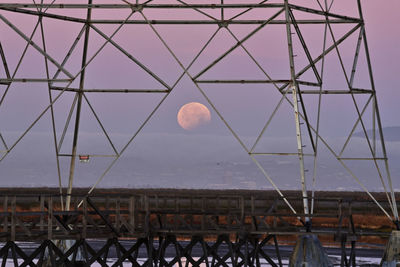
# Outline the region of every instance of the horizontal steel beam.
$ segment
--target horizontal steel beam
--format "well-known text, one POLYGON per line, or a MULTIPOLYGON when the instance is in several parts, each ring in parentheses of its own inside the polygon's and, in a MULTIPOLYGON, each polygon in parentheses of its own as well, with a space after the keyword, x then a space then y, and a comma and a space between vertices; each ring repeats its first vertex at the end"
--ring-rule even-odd
MULTIPOLYGON (((374 92, 370 90, 331 90, 300 90, 301 94, 373 94, 374 92)), ((289 94, 291 94, 291 92, 286 92, 289 94)))
POLYGON ((72 79, 51 79, 33 78, 15 78, 11 79, 0 79, 0 84, 5 84, 7 85, 13 83, 13 82, 22 83, 32 82, 37 83, 50 83, 48 82, 55 83, 68 83, 72 81, 72 79))
MULTIPOLYGON (((114 158, 118 156, 116 155, 108 155, 92 154, 83 154, 86 155, 90 156, 90 158, 97 157, 114 157, 114 158)), ((58 156, 63 157, 72 157, 72 154, 58 154, 58 156)))
MULTIPOLYGON (((230 80, 194 80, 195 83, 212 83, 217 84, 221 83, 226 84, 268 84, 272 83, 277 84, 283 84, 292 83, 292 80, 284 80, 286 79, 278 80, 250 80, 245 79, 241 80, 234 80, 228 79, 230 80)), ((297 80, 296 79, 296 83, 309 86, 313 86, 317 87, 321 85, 320 84, 312 82, 297 80)))
POLYGON ((343 160, 388 160, 388 158, 381 157, 369 158, 363 158, 347 157, 338 157, 338 159, 343 160))
POLYGON ((83 89, 75 88, 55 87, 50 87, 51 90, 63 91, 70 92, 74 92, 95 93, 167 93, 170 91, 166 89, 83 89))
POLYGON ((290 9, 292 9, 300 11, 307 13, 310 13, 328 17, 333 17, 341 19, 352 20, 361 22, 362 20, 362 19, 351 17, 341 15, 323 11, 322 10, 318 10, 305 7, 291 4, 289 4, 290 9))
POLYGON ((24 8, 47 9, 85 9, 89 8, 94 9, 140 9, 145 8, 178 9, 207 9, 230 8, 280 8, 284 7, 284 4, 189 4, 185 5, 179 4, 118 4, 77 4, 59 3, 45 4, 33 3, 29 4, 17 3, 4 3, 0 4, 0 8, 4 7, 7 8, 24 8))
POLYGON ((216 83, 233 84, 256 84, 275 83, 280 83, 278 84, 284 83, 288 83, 292 81, 290 80, 194 80, 194 82, 199 83, 213 83, 218 84, 216 83))
MULTIPOLYGON (((99 20, 93 19, 88 21, 88 20, 81 18, 66 16, 33 10, 9 7, 2 7, 0 3, 0 9, 2 10, 19 13, 50 18, 67 21, 75 22, 79 23, 102 24, 140 24, 138 25, 147 24, 176 25, 246 25, 257 25, 265 23, 266 20, 218 20, 197 20, 193 19, 181 20, 162 20, 158 19, 154 20, 127 20, 105 19, 99 20)), ((295 21, 298 24, 325 24, 327 23, 326 19, 300 19, 295 21)), ((329 19, 329 24, 347 24, 360 23, 360 20, 348 19, 329 19)), ((281 25, 286 24, 286 20, 273 20, 268 24, 275 25, 281 25)))
MULTIPOLYGON (((210 25, 208 24, 217 25, 227 25, 231 24, 234 25, 238 24, 251 25, 255 24, 257 25, 262 24, 267 20, 151 20, 147 21, 141 20, 130 20, 126 21, 120 20, 92 20, 88 23, 97 24, 119 24, 123 23, 128 24, 169 24, 173 25, 188 24, 201 24, 210 25)), ((326 24, 326 20, 309 20, 303 19, 305 20, 298 20, 296 24, 326 24)), ((329 20, 329 23, 334 24, 346 24, 359 23, 359 21, 349 20, 343 20, 335 19, 333 20, 329 20)), ((273 20, 268 24, 275 25, 282 25, 287 23, 283 20, 273 20)))
MULTIPOLYGON (((253 152, 248 154, 253 155, 263 155, 280 156, 297 156, 301 154, 298 153, 287 153, 283 152, 279 153, 280 152, 272 153, 263 153, 253 152)), ((304 153, 301 155, 306 156, 316 156, 313 154, 304 154, 304 153)))

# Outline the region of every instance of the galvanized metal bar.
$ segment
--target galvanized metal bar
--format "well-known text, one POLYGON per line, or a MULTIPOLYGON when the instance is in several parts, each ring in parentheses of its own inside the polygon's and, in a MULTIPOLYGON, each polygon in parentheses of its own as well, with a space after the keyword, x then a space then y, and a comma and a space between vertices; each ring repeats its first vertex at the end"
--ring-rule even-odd
MULTIPOLYGON (((104 155, 98 154, 89 154, 90 157, 104 157, 102 158, 112 157, 114 158, 118 156, 118 155, 113 154, 109 155, 102 154, 104 155)), ((72 154, 59 154, 60 157, 72 157, 72 154)))
MULTIPOLYGON (((300 90, 301 94, 311 94, 320 95, 318 94, 326 95, 331 94, 335 95, 340 94, 340 95, 353 94, 370 94, 368 95, 374 94, 374 92, 370 90, 359 90, 355 91, 343 90, 300 90)), ((290 90, 287 94, 291 94, 290 90)))
POLYGON ((339 157, 339 159, 344 160, 387 160, 387 158, 381 157, 364 158, 350 157, 339 157))
MULTIPOLYGON (((253 20, 249 19, 245 20, 191 20, 173 20, 171 19, 167 20, 156 19, 148 21, 150 24, 157 25, 258 25, 262 24, 266 22, 266 20, 253 20)), ((90 21, 90 23, 95 25, 100 24, 119 24, 123 22, 122 20, 104 19, 95 19, 90 21)), ((326 20, 310 19, 298 19, 296 24, 324 24, 326 20)), ((354 24, 359 23, 359 21, 339 19, 330 20, 330 24, 354 24)), ((145 20, 127 20, 126 24, 142 25, 147 24, 145 20)), ((277 19, 270 22, 269 25, 284 25, 286 21, 277 19)), ((47 12, 43 15, 46 16, 47 12)), ((73 21, 73 18, 69 19, 73 21)), ((81 22, 77 20, 76 22, 81 22)))
POLYGON ((0 54, 2 61, 4 69, 7 79, 10 79, 11 77, 7 62, 4 52, 1 42, 0 43, 0 54))
MULTIPOLYGON (((225 20, 224 9, 225 8, 221 7, 221 20, 224 21, 225 20)), ((224 3, 224 0, 221 0, 221 5, 225 4, 224 3)))
POLYGON ((107 139, 113 150, 116 156, 119 154, 116 148, 109 135, 105 129, 104 126, 100 120, 98 116, 90 102, 86 96, 84 92, 83 95, 83 96, 90 109, 95 117, 98 123, 107 139))
POLYGON ((40 16, 48 18, 56 19, 66 21, 81 23, 83 24, 87 22, 85 21, 87 20, 74 17, 58 15, 59 14, 54 14, 46 12, 36 11, 21 8, 13 7, 6 7, 2 6, 1 8, 0 6, 0 10, 10 11, 10 12, 26 14, 29 15, 40 16))
MULTIPOLYGON (((317 169, 318 155, 319 135, 321 116, 321 111, 322 95, 324 91, 328 93, 328 90, 323 90, 323 82, 325 66, 325 55, 322 59, 320 72, 321 78, 321 84, 319 88, 318 106, 317 115, 316 127, 315 146, 314 154, 313 169, 312 185, 311 194, 311 201, 310 214, 312 215, 314 214, 315 194, 316 185, 317 179, 317 169)), ((325 23, 322 49, 322 53, 324 53, 326 49, 327 37, 327 26, 325 23)), ((328 7, 327 0, 324 0, 325 7, 325 11, 329 12, 330 9, 328 7)), ((319 1, 318 2, 322 10, 324 10, 319 1)), ((325 20, 328 20, 327 16, 325 20)), ((309 124, 308 127, 310 130, 309 124)))
MULTIPOLYGON (((117 89, 82 89, 83 93, 167 93, 170 91, 167 89, 119 89, 115 88, 117 89)), ((66 92, 76 92, 81 91, 77 88, 69 88, 65 89, 66 92)), ((64 90, 64 89, 65 88, 61 87, 52 86, 50 90, 62 91, 64 90)))
POLYGON ((219 84, 217 83, 236 84, 260 84, 279 83, 287 83, 292 81, 290 80, 243 80, 245 79, 241 80, 195 80, 197 79, 193 80, 197 83, 214 83, 219 84))
POLYGON ((97 4, 71 4, 65 3, 49 4, 45 3, 39 4, 13 3, 4 3, 0 4, 0 8, 35 8, 58 9, 137 9, 145 9, 149 8, 154 9, 209 9, 232 8, 240 8, 238 9, 247 8, 282 8, 283 4, 274 3, 262 4, 247 4, 243 3, 237 4, 175 4, 149 4, 145 3, 141 4, 97 4))
POLYGON ((299 27, 298 28, 297 22, 294 16, 292 11, 289 8, 289 15, 292 26, 293 25, 298 37, 301 44, 308 60, 309 64, 311 64, 311 67, 317 80, 319 85, 321 85, 322 81, 322 80, 314 63, 313 62, 312 57, 308 49, 308 47, 303 37, 299 27))
POLYGON ((311 143, 312 148, 315 154, 316 149, 315 146, 315 144, 310 127, 309 128, 310 123, 308 117, 306 109, 301 92, 301 90, 299 84, 297 84, 297 90, 299 98, 299 102, 300 102, 303 113, 305 124, 306 125, 309 136, 309 139, 311 143))
POLYGON ((361 47, 362 39, 364 28, 364 26, 360 28, 360 31, 359 36, 357 42, 355 54, 353 61, 353 64, 351 72, 350 79, 349 84, 350 82, 350 88, 352 88, 354 83, 354 79, 356 72, 356 70, 358 62, 359 55, 361 47))
MULTIPOLYGON (((72 154, 70 162, 69 173, 66 202, 65 207, 68 212, 70 210, 71 198, 72 189, 74 177, 76 159, 77 147, 79 132, 80 120, 82 101, 83 92, 81 91, 77 93, 77 104, 75 120, 74 132, 72 144, 72 150, 71 154, 72 154)), ((86 68, 84 67, 87 63, 87 56, 89 41, 90 25, 86 23, 85 28, 85 33, 83 49, 82 58, 82 64, 81 62, 82 70, 80 76, 79 89, 82 90, 84 87, 86 68)), ((90 20, 92 12, 92 8, 87 8, 87 20, 90 20)), ((88 4, 92 4, 92 0, 88 0, 88 4)))
MULTIPOLYGON (((211 20, 197 20, 193 19, 181 20, 174 20, 170 19, 166 20, 158 19, 154 19, 149 22, 152 24, 177 25, 218 25, 222 23, 230 24, 247 25, 261 24, 265 22, 265 20, 253 20, 249 19, 243 20, 237 20, 233 18, 223 21, 217 19, 211 16, 209 16, 211 20)), ((73 22, 84 24, 87 22, 85 19, 75 17, 67 16, 60 15, 47 12, 40 12, 26 9, 10 7, 0 7, 0 10, 11 11, 9 12, 19 13, 36 16, 41 16, 47 18, 73 22)), ((125 22, 122 20, 110 19, 92 19, 87 23, 94 24, 120 24, 125 22)), ((297 24, 323 24, 326 22, 324 20, 312 19, 303 19, 301 20, 297 20, 297 24)), ((345 19, 331 19, 329 23, 336 24, 345 24, 360 23, 353 20, 345 19)), ((147 24, 146 20, 129 20, 124 23, 127 24, 147 24)), ((285 24, 285 20, 274 20, 269 24, 285 24)), ((246 12, 244 10, 243 14, 246 12)))
POLYGON ((292 92, 294 108, 295 118, 297 142, 298 156, 300 165, 300 169, 301 183, 303 199, 304 207, 304 214, 306 215, 305 219, 306 224, 310 223, 310 219, 307 215, 308 215, 310 211, 309 208, 307 190, 306 183, 305 170, 304 163, 303 148, 301 132, 299 116, 298 105, 299 100, 297 97, 296 90, 297 92, 297 87, 294 85, 292 89, 292 92))
POLYGON ((4 85, 8 85, 12 83, 26 83, 30 82, 37 83, 50 83, 48 82, 55 83, 67 83, 72 81, 72 79, 52 79, 46 78, 48 79, 36 78, 12 78, 10 79, 0 79, 0 84, 4 85))
POLYGON ((372 139, 373 155, 376 156, 376 136, 377 138, 376 133, 377 129, 376 128, 376 106, 375 104, 376 96, 375 94, 373 98, 372 109, 372 139))
MULTIPOLYGON (((255 155, 265 155, 282 156, 298 156, 299 154, 298 152, 294 153, 280 152, 273 153, 269 152, 253 152, 248 154, 255 155)), ((303 153, 303 156, 314 156, 314 154, 307 154, 303 153)))
POLYGON ((3 137, 3 136, 0 132, 0 140, 6 150, 3 152, 6 152, 7 153, 9 149, 5 140, 3 137))
MULTIPOLYGON (((58 183, 60 196, 61 208, 64 209, 63 196, 63 192, 61 175, 61 171, 59 159, 58 154, 59 152, 57 146, 57 137, 55 119, 53 106, 51 106, 50 110, 51 114, 51 118, 53 135, 53 140, 55 149, 55 153, 57 169, 58 183)), ((42 18, 40 18, 40 26, 42 41, 43 50, 47 53, 46 49, 46 45, 44 31, 43 27, 42 18)), ((45 66, 47 79, 49 79, 50 78, 48 62, 47 58, 44 57, 45 66)), ((52 96, 50 88, 50 82, 48 83, 48 87, 49 103, 53 102, 52 101, 52 96)))
POLYGON ((61 151, 62 145, 68 129, 75 107, 75 106, 77 102, 78 96, 79 95, 75 94, 74 99, 71 105, 71 107, 68 114, 66 121, 64 125, 64 129, 63 130, 57 147, 58 151, 61 151))
MULTIPOLYGON (((300 121, 298 107, 298 102, 300 101, 297 96, 298 90, 298 86, 295 81, 296 77, 294 58, 292 40, 291 24, 289 23, 290 19, 290 10, 288 0, 285 0, 285 17, 287 22, 286 27, 287 39, 289 59, 290 68, 290 72, 292 81, 291 88, 292 92, 294 113, 295 117, 296 135, 300 172, 301 182, 303 201, 303 206, 305 217, 305 221, 308 226, 311 223, 310 218, 307 216, 310 212, 309 208, 307 192, 305 172, 304 163, 302 138, 301 134, 300 121)), ((302 111, 305 112, 305 110, 302 111)))

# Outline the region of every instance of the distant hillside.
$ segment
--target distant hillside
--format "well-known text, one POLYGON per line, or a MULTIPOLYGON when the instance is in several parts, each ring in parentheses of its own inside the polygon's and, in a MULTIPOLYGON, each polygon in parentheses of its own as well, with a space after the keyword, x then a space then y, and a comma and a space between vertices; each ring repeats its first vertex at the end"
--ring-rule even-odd
MULTIPOLYGON (((400 141, 400 126, 396 126, 392 127, 384 127, 383 130, 385 141, 400 141)), ((355 132, 355 136, 363 137, 365 133, 361 132, 357 132, 356 134, 355 132)), ((372 134, 372 130, 368 130, 367 132, 370 137, 372 134)))

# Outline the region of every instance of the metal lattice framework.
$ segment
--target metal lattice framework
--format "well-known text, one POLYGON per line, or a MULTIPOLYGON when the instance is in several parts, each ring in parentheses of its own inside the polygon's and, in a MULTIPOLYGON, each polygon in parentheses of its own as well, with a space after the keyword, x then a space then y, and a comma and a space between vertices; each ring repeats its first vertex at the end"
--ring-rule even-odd
MULTIPOLYGON (((120 158, 160 107, 184 78, 189 78, 197 89, 258 168, 279 194, 294 214, 302 214, 304 225, 310 225, 310 216, 314 211, 314 187, 317 176, 318 152, 323 146, 373 200, 387 217, 397 224, 398 213, 389 170, 371 65, 363 16, 360 1, 355 2, 354 16, 342 15, 334 11, 335 3, 331 1, 294 4, 289 0, 231 3, 227 0, 213 3, 200 3, 193 1, 112 1, 106 4, 95 0, 81 1, 77 3, 32 0, 21 3, 0 3, 1 26, 11 30, 25 43, 25 47, 14 69, 10 69, 7 59, 8 50, 0 44, 0 51, 4 77, 0 77, 1 91, 0 107, 7 102, 7 97, 15 84, 22 83, 26 85, 37 83, 47 86, 49 94, 49 103, 16 140, 11 143, 0 133, 0 137, 3 147, 1 161, 9 155, 31 129, 47 113, 51 113, 59 179, 60 193, 64 193, 61 181, 60 158, 65 157, 70 158, 67 195, 63 209, 70 210, 70 200, 78 155, 77 151, 82 105, 86 103, 114 151, 113 155, 97 155, 112 157, 112 161, 89 191, 89 195, 120 158), (207 86, 217 84, 245 84, 247 88, 260 84, 280 95, 278 100, 254 143, 249 147, 217 107, 207 92, 207 86), (117 149, 96 110, 87 96, 92 93, 107 94, 127 94, 144 93, 162 95, 161 99, 147 115, 140 126, 132 133, 131 137, 121 149, 117 149), (127 58, 131 63, 149 75, 160 86, 155 88, 87 88, 86 70, 105 49, 111 46, 127 58), (179 66, 180 70, 178 77, 173 83, 169 83, 116 40, 116 35, 128 25, 145 25, 179 66), (322 98, 329 95, 341 95, 348 98, 354 107, 356 118, 347 137, 339 150, 333 148, 320 131, 322 98), (258 156, 298 156, 304 208, 303 212, 296 211, 277 186, 269 172, 260 162, 258 156), (245 44, 263 30, 271 27, 279 27, 285 34, 286 51, 289 65, 288 77, 282 78, 269 74, 272 67, 266 68, 262 58, 249 50, 245 44), (186 65, 158 29, 158 25, 176 26, 181 25, 206 25, 214 27, 213 35, 204 38, 204 45, 197 53, 193 52, 192 61, 186 65), (260 141, 269 128, 278 111, 285 103, 291 107, 290 115, 296 127, 296 145, 293 152, 272 152, 260 146, 260 141), (206 74, 213 70, 223 60, 238 50, 242 51, 264 77, 257 80, 238 76, 234 79, 206 78, 206 74), (78 24, 81 30, 61 61, 55 58, 47 49, 48 44, 44 26, 54 21, 78 24), (376 174, 387 194, 390 211, 386 210, 373 196, 347 162, 361 160, 369 162, 376 170, 376 174), (201 70, 193 72, 192 67, 222 31, 234 39, 235 44, 216 56, 201 70), (33 62, 25 62, 24 57, 29 49, 41 55, 45 63, 44 77, 25 77, 20 75, 20 67, 33 62), (66 94, 74 94, 74 99, 67 114, 61 136, 57 134, 55 108, 60 98, 66 94), (345 152, 357 128, 362 129, 369 155, 346 157, 345 152), (334 57, 340 69, 345 87, 333 89, 328 86, 329 72, 324 71, 330 57, 334 57), (309 25, 321 25, 322 46, 318 54, 304 35, 303 27, 309 25), (36 24, 32 32, 26 33, 13 21, 16 14, 23 17, 36 18, 36 24), (71 153, 65 154, 60 152, 70 123, 74 130, 71 153), (351 67, 347 68, 345 61, 350 59, 341 49, 342 45, 355 36, 355 52, 350 56, 351 67), (366 74, 362 88, 355 84, 361 56, 365 63, 366 74), (78 56, 81 63, 77 71, 69 70, 68 63, 76 58, 75 51, 81 45, 83 52, 78 56), (245 35, 240 37, 231 30, 234 25, 247 25, 248 29, 245 35), (316 96, 317 104, 316 112, 310 112, 311 106, 304 99, 310 95, 316 96), (96 49, 91 46, 90 33, 103 38, 96 49), (313 171, 306 174, 305 159, 312 158, 313 171), (95 17, 96 12, 115 12, 120 12, 114 16, 95 17), (334 31, 337 25, 346 25, 347 29, 339 34, 334 31), (115 26, 111 32, 101 29, 105 25, 115 26), (299 64, 296 53, 302 53, 303 62, 299 64), (373 115, 369 121, 365 115, 369 109, 373 115), (304 144, 309 144, 310 151, 305 151, 304 144), (310 195, 307 184, 313 184, 310 195), (367 99, 362 105, 360 96, 367 99), (315 120, 310 119, 310 113, 316 116, 315 120)), ((1 35, 2 43, 7 36, 1 35)))
MULTIPOLYGON (((187 190, 137 189, 111 193, 112 190, 98 189, 91 196, 79 195, 76 191, 86 193, 84 189, 77 189, 72 196, 72 207, 70 211, 60 210, 61 205, 56 188, 27 193, 22 190, 1 189, 0 234, 0 262, 19 261, 20 266, 58 266, 62 264, 85 265, 117 266, 121 263, 131 263, 136 266, 148 266, 150 261, 155 266, 172 266, 176 264, 190 266, 283 266, 283 261, 289 257, 287 247, 291 241, 286 239, 295 236, 318 236, 331 242, 331 251, 338 256, 337 261, 342 266, 357 266, 356 257, 362 256, 362 250, 357 249, 356 242, 362 246, 364 237, 386 239, 392 227, 390 220, 377 230, 374 226, 365 226, 364 220, 365 214, 376 214, 380 210, 363 196, 354 197, 351 193, 344 196, 334 192, 328 197, 318 191, 315 199, 316 211, 313 215, 313 223, 312 234, 305 232, 304 226, 299 222, 283 200, 278 198, 276 192, 233 190, 222 193, 217 190, 187 190), (27 247, 18 242, 28 240, 34 243, 27 247), (51 261, 47 265, 43 265, 44 261, 51 261), (82 199, 84 204, 77 207, 82 199)), ((302 198, 294 197, 293 193, 285 192, 292 205, 298 210, 302 207, 302 198)), ((382 192, 374 196, 380 200, 386 198, 382 192)), ((305 249, 298 245, 294 250, 305 249)))

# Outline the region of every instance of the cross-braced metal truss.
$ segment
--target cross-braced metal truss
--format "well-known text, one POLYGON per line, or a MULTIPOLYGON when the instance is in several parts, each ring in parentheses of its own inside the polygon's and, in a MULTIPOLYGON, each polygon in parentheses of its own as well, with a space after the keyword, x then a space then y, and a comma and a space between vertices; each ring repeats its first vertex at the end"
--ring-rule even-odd
MULTIPOLYGON (((390 175, 372 72, 363 16, 359 0, 346 4, 348 14, 333 1, 231 1, 225 0, 202 3, 188 0, 162 1, 111 1, 107 3, 94 0, 70 2, 27 0, 22 3, 0 3, 0 13, 1 27, 24 43, 22 54, 14 65, 8 62, 8 55, 14 48, 3 45, 9 37, 2 33, 0 51, 3 69, 0 76, 1 92, 0 107, 7 103, 8 96, 16 84, 30 86, 38 83, 47 85, 49 100, 47 105, 16 140, 11 142, 0 133, 2 160, 8 156, 25 136, 46 114, 50 112, 56 155, 60 190, 62 194, 60 158, 69 158, 67 195, 64 209, 70 210, 70 196, 73 186, 75 164, 79 155, 77 151, 83 104, 87 106, 86 112, 91 112, 113 151, 108 155, 83 155, 82 161, 95 156, 111 157, 112 161, 89 190, 88 195, 107 174, 179 84, 188 78, 222 122, 295 214, 302 214, 304 223, 309 226, 314 209, 314 193, 317 177, 318 155, 321 150, 328 151, 341 166, 377 204, 387 217, 398 223, 398 213, 390 175), (278 96, 253 143, 248 144, 217 106, 210 90, 225 84, 240 87, 251 95, 252 89, 261 87, 270 94, 278 96), (155 104, 122 147, 118 149, 103 123, 89 94, 148 94, 157 96, 155 104), (274 178, 262 162, 267 156, 298 157, 300 170, 297 174, 300 178, 304 202, 304 212, 296 211, 280 190, 274 178), (352 112, 343 115, 354 119, 340 148, 336 149, 322 131, 321 111, 324 100, 336 96, 348 102, 337 103, 336 111, 347 105, 353 108, 352 112), (87 72, 100 56, 107 55, 100 65, 102 69, 114 60, 106 52, 110 47, 121 56, 121 72, 128 67, 144 76, 135 76, 130 87, 121 88, 118 74, 109 83, 116 88, 91 88, 87 72), (292 152, 271 151, 260 142, 273 126, 273 121, 281 110, 285 111, 295 127, 294 135, 295 143, 292 152), (142 59, 143 55, 126 48, 127 42, 135 42, 135 37, 143 39, 152 36, 144 42, 157 42, 177 67, 176 80, 167 79, 158 74, 159 70, 172 68, 170 63, 163 64, 162 59, 154 59, 158 62, 152 66, 142 59), (352 162, 366 162, 375 168, 373 178, 381 182, 391 208, 388 212, 370 193, 353 167, 352 162), (78 33, 61 58, 50 51, 50 36, 46 34, 45 26, 53 23, 76 28, 78 33), (160 27, 169 27, 173 30, 183 26, 191 28, 201 40, 202 45, 198 51, 182 46, 174 47, 168 34, 160 27), (29 50, 35 53, 44 61, 44 71, 39 75, 23 76, 24 65, 39 64, 25 60, 29 50), (65 94, 73 95, 60 135, 57 126, 57 104, 65 94), (359 129, 362 133, 368 154, 346 156, 354 136, 359 129), (228 57, 235 57, 239 53, 243 54, 236 63, 239 72, 233 73, 228 66, 217 69, 228 57), (283 41, 272 49, 261 49, 269 43, 257 42, 257 36, 269 29, 268 42, 283 41), (71 124, 73 128, 72 149, 70 153, 63 153, 64 140, 71 124), (34 19, 34 26, 29 33, 22 29, 25 18, 34 19), (207 58, 202 57, 216 42, 217 49, 207 58), (209 36, 197 30, 200 25, 212 30, 209 36), (134 32, 135 27, 145 28, 149 35, 134 32), (186 62, 182 57, 182 49, 192 58, 186 62), (221 36, 229 37, 231 42, 217 42, 221 36), (345 47, 349 42, 354 45, 351 53, 345 47), (252 41, 257 44, 258 50, 248 46, 252 41), (141 81, 145 76, 150 80, 149 84, 141 81), (198 62, 207 62, 201 67, 195 67, 198 62), (338 68, 333 72, 331 61, 338 68), (280 57, 279 61, 270 60, 275 56, 280 57), (313 169, 307 173, 307 164, 313 169)), ((57 28, 56 41, 67 42, 60 32, 64 28, 57 28)), ((159 57, 159 51, 149 50, 147 54, 155 58, 159 57)), ((335 128, 347 128, 338 120, 334 120, 335 128)))

